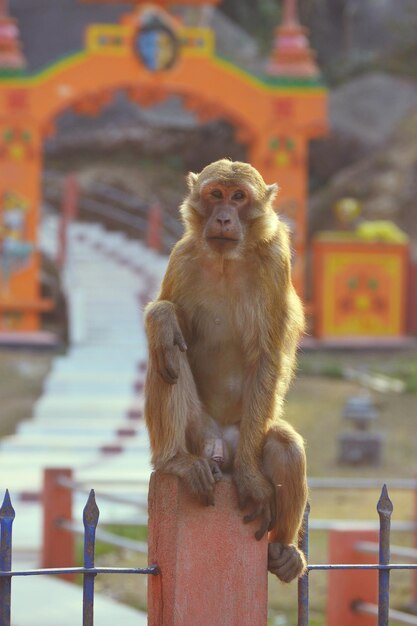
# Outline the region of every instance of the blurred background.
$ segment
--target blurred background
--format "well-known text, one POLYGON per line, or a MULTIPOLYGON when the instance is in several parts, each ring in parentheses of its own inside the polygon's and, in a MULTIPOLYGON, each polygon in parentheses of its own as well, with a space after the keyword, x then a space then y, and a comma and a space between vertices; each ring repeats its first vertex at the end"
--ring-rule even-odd
MULTIPOLYGON (((177 209, 186 191, 185 175, 223 157, 254 162, 269 183, 277 181, 282 189, 277 208, 293 230, 294 280, 306 304, 310 330, 301 347, 298 374, 287 401, 287 417, 306 439, 311 483, 310 562, 329 562, 328 535, 343 522, 346 528, 377 528, 376 503, 385 480, 394 503, 393 540, 416 562, 417 530, 417 0, 239 0, 167 2, 144 8, 145 3, 91 0, 1 0, 0 5, 0 461, 3 489, 9 488, 16 508, 14 561, 23 568, 45 564, 43 487, 45 468, 69 469, 63 489, 70 495, 67 513, 79 522, 87 488, 96 486, 103 527, 112 534, 99 540, 98 563, 144 567, 146 560, 146 493, 150 467, 147 438, 143 422, 143 387, 146 368, 146 344, 142 324, 142 308, 156 293, 170 250, 183 233, 177 209)), ((108 624, 115 606, 126 623, 146 623, 146 577, 98 577, 97 623, 108 624)), ((79 596, 73 585, 56 580, 36 587, 16 581, 15 615, 18 625, 47 626, 47 612, 18 599, 29 593, 47 599, 54 593, 67 603, 68 624, 76 624, 79 596)), ((270 626, 296 624, 296 590, 270 580, 270 626)), ((410 571, 392 575, 392 605, 417 623, 417 583, 410 571)), ((311 625, 336 626, 326 621, 327 575, 311 575, 311 625)), ((80 542, 66 530, 67 558, 80 563, 80 542)), ((50 613, 51 625, 63 620, 50 613)))

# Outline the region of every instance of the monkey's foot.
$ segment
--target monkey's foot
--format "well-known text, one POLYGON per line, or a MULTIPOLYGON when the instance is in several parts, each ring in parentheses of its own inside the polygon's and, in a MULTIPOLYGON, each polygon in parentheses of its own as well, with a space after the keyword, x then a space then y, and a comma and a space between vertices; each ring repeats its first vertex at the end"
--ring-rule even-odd
POLYGON ((282 581, 287 583, 291 582, 294 578, 299 577, 305 572, 306 566, 305 558, 302 552, 293 544, 285 545, 278 543, 270 543, 268 547, 268 568, 270 572, 274 574, 282 581))
POLYGON ((233 478, 237 489, 238 495, 239 507, 241 510, 249 507, 250 512, 243 518, 244 523, 250 523, 259 517, 261 526, 255 533, 255 538, 259 541, 270 530, 275 526, 276 513, 275 498, 274 490, 270 481, 258 470, 254 471, 249 469, 240 467, 235 464, 233 478))

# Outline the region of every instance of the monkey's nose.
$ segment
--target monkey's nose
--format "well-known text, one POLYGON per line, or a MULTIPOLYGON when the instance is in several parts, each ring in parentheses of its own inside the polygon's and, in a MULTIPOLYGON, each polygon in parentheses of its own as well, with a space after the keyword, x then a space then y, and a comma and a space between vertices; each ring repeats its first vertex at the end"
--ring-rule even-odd
POLYGON ((231 219, 227 217, 217 217, 216 219, 217 221, 222 227, 230 225, 231 221, 231 219))

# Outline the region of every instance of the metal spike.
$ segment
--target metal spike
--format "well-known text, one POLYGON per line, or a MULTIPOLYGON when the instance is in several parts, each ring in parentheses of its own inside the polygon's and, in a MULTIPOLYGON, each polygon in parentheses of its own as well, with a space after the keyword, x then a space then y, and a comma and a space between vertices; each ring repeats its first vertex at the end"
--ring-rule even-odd
POLYGON ((88 499, 83 511, 83 519, 84 527, 89 527, 96 528, 99 518, 99 510, 95 498, 95 493, 93 489, 91 489, 88 499))
POLYGON ((380 497, 377 504, 377 511, 380 517, 390 518, 392 514, 393 510, 393 506, 392 502, 389 497, 387 487, 384 483, 381 493, 380 497))
MULTIPOLYGON (((309 615, 309 583, 308 572, 303 577, 299 579, 298 586, 298 626, 307 626, 309 622, 308 613, 309 615)), ((299 537, 299 547, 304 553, 306 560, 308 560, 309 542, 309 533, 308 528, 310 509, 310 502, 307 501, 304 513, 302 526, 299 537)))
POLYGON ((12 505, 10 496, 8 488, 6 490, 2 505, 0 509, 0 520, 14 520, 15 516, 15 511, 12 505))

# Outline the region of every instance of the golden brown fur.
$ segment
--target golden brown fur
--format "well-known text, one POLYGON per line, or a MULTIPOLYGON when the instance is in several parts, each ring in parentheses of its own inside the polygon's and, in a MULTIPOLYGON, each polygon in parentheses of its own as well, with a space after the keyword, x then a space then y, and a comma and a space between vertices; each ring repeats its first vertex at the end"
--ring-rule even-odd
POLYGON ((146 416, 155 467, 181 476, 203 504, 214 504, 213 487, 224 471, 232 471, 242 508, 249 507, 245 520, 261 519, 257 539, 270 530, 269 568, 285 582, 300 574, 304 567, 303 557, 292 543, 299 529, 306 500, 305 457, 302 439, 282 417, 283 403, 293 372, 297 345, 304 328, 304 318, 301 303, 291 283, 290 249, 287 228, 278 218, 271 204, 278 187, 266 185, 258 172, 248 164, 221 160, 206 167, 199 175, 189 174, 188 181, 190 192, 180 208, 186 230, 184 236, 173 249, 159 295, 145 310, 150 357, 146 386, 146 416))

